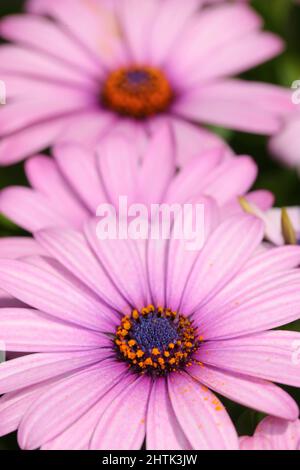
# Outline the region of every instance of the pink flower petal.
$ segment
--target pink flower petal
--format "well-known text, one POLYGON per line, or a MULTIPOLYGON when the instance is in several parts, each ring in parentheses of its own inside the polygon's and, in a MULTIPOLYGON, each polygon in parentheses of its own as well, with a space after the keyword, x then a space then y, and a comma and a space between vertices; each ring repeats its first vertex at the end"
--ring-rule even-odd
MULTIPOLYGON (((102 138, 108 134, 117 124, 117 118, 112 112, 107 112, 99 107, 93 107, 70 117, 68 125, 64 128, 62 133, 58 137, 56 141, 59 144, 76 144, 81 149, 83 145, 92 153, 99 144, 102 138)), ((54 157, 55 153, 55 147, 54 150, 54 157)), ((62 168, 64 174, 64 168, 62 168)))
POLYGON ((252 158, 245 156, 240 156, 240 157, 227 160, 204 178, 201 185, 202 187, 202 192, 207 195, 214 197, 220 206, 233 199, 246 193, 252 186, 256 178, 258 171, 257 167, 252 158))
POLYGON ((88 151, 78 143, 73 144, 59 144, 54 147, 54 157, 58 165, 66 180, 70 185, 76 195, 76 199, 81 200, 87 207, 90 215, 96 215, 96 210, 99 204, 107 200, 103 187, 98 174, 95 170, 95 162, 93 153, 88 151))
MULTIPOLYGON (((191 238, 190 240, 182 238, 178 239, 173 231, 169 244, 166 281, 166 304, 170 308, 176 311, 178 310, 182 300, 183 294, 191 272, 202 248, 205 242, 217 226, 219 221, 219 212, 218 207, 214 200, 208 197, 200 197, 194 201, 189 202, 194 205, 190 213, 194 219, 196 216, 196 203, 203 206, 204 221, 200 220, 202 233, 188 234, 191 238)), ((184 223, 187 224, 189 216, 186 216, 184 223)))
POLYGON ((50 56, 53 56, 61 60, 65 63, 68 62, 70 67, 74 67, 83 71, 87 72, 92 76, 99 75, 99 66, 80 48, 77 45, 63 30, 58 28, 54 23, 45 18, 27 14, 28 15, 15 15, 3 18, 0 24, 0 34, 8 40, 36 48, 50 56))
POLYGON ((300 124, 300 119, 298 114, 294 114, 296 115, 290 119, 279 133, 272 137, 270 144, 270 149, 277 159, 286 165, 294 167, 294 166, 298 167, 300 162, 299 157, 299 146, 300 124))
POLYGON ((69 88, 58 87, 55 91, 47 92, 40 96, 33 96, 30 102, 30 107, 28 104, 28 98, 17 99, 9 104, 9 106, 1 106, 0 111, 1 136, 8 136, 16 132, 40 123, 58 119, 63 116, 79 113, 94 106, 93 100, 89 94, 80 90, 69 88))
POLYGON ((171 115, 152 118, 149 124, 149 128, 153 133, 163 125, 170 124, 174 133, 176 148, 176 160, 178 168, 184 167, 189 161, 195 157, 199 157, 202 153, 211 150, 221 149, 228 150, 226 142, 224 141, 214 133, 186 121, 175 116, 171 115))
POLYGON ((28 231, 33 232, 46 227, 57 226, 66 226, 68 223, 72 225, 72 216, 69 216, 66 221, 65 215, 57 210, 57 205, 46 196, 34 190, 27 188, 10 186, 4 189, 0 194, 0 208, 2 213, 16 224, 28 231))
POLYGON ((191 0, 187 3, 181 1, 183 0, 166 0, 161 4, 154 21, 151 30, 151 38, 147 46, 148 50, 147 55, 150 61, 157 66, 157 64, 162 64, 167 57, 176 39, 182 32, 189 19, 196 11, 200 6, 203 0, 191 0), (172 10, 172 21, 170 21, 170 10, 172 10))
POLYGON ((107 275, 100 265, 92 251, 90 249, 84 237, 81 233, 68 229, 51 229, 36 233, 36 237, 39 242, 45 249, 49 253, 85 284, 95 292, 102 300, 112 307, 110 314, 111 317, 118 317, 113 310, 123 311, 127 305, 125 301, 121 296, 117 289, 109 279, 107 275))
POLYGON ((99 2, 96 0, 90 0, 88 9, 85 1, 79 1, 75 3, 73 0, 65 0, 62 2, 43 2, 39 1, 30 1, 28 8, 29 11, 39 14, 45 14, 53 17, 65 26, 78 45, 84 49, 85 53, 90 55, 93 60, 99 65, 99 73, 108 66, 124 59, 125 53, 122 44, 123 44, 119 26, 117 19, 112 13, 110 2, 99 2), (69 14, 72 10, 72 15, 69 14))
POLYGON ((199 194, 203 194, 203 187, 202 182, 210 175, 216 171, 221 162, 224 155, 224 151, 223 148, 216 148, 214 149, 208 150, 201 152, 189 161, 184 167, 176 176, 172 181, 168 189, 166 197, 166 202, 171 203, 185 203, 193 197, 199 194))
POLYGON ((190 276, 185 290, 181 307, 182 311, 187 313, 192 312, 199 306, 206 302, 220 291, 238 272, 250 257, 261 241, 263 236, 263 224, 257 218, 241 215, 243 216, 234 216, 225 221, 219 226, 208 240, 201 252, 195 264, 192 272, 190 276))
POLYGON ((225 47, 215 51, 206 61, 206 66, 196 72, 190 81, 190 86, 195 85, 201 81, 207 81, 216 78, 228 75, 239 74, 273 58, 282 52, 284 48, 283 42, 279 37, 272 33, 260 32, 256 31, 246 35, 242 38, 229 44, 225 47))
POLYGON ((197 73, 205 68, 205 64, 211 60, 216 54, 220 54, 223 50, 240 41, 250 33, 259 29, 262 22, 260 17, 251 9, 242 5, 231 5, 225 4, 216 9, 208 9, 197 16, 193 17, 175 43, 168 58, 167 65, 168 69, 172 71, 172 75, 177 83, 181 83, 189 85, 189 80, 192 82, 197 73))
POLYGON ((203 334, 207 339, 218 338, 229 338, 262 331, 280 326, 299 319, 300 283, 299 271, 295 270, 287 273, 271 274, 267 277, 259 277, 250 282, 249 286, 244 284, 243 288, 232 293, 232 298, 228 297, 222 306, 216 309, 209 305, 201 313, 201 309, 196 313, 195 318, 203 324, 203 334))
POLYGON ((111 135, 102 140, 101 144, 97 153, 97 159, 102 178, 103 185, 109 200, 117 207, 119 206, 119 196, 128 197, 128 204, 136 203, 138 199, 137 188, 138 166, 137 168, 138 156, 136 147, 124 137, 120 135, 111 135))
POLYGON ((70 122, 70 120, 74 118, 74 114, 71 115, 63 116, 54 120, 39 123, 28 128, 27 127, 15 134, 10 135, 3 138, 0 143, 0 165, 9 165, 24 159, 26 157, 30 156, 42 148, 46 148, 55 141, 70 122))
POLYGON ((122 375, 121 380, 117 383, 81 417, 64 431, 53 439, 49 441, 41 447, 41 450, 89 450, 91 441, 95 430, 101 417, 114 400, 128 388, 136 378, 133 374, 122 375))
POLYGON ((94 220, 87 224, 85 230, 88 241, 90 245, 102 266, 111 280, 116 286, 127 302, 134 308, 140 309, 149 303, 149 295, 144 266, 142 258, 138 248, 138 244, 132 239, 108 239, 102 240, 97 237, 97 221, 94 220))
POLYGON ((31 386, 21 390, 3 395, 0 399, 0 437, 9 434, 17 429, 22 418, 29 407, 35 402, 37 398, 49 388, 57 379, 49 380, 37 385, 31 386))
POLYGON ((288 422, 283 420, 278 419, 272 416, 268 416, 262 420, 259 424, 256 429, 255 436, 258 438, 263 438, 264 436, 271 442, 273 450, 299 450, 300 438, 300 421, 298 420, 292 422, 288 422))
POLYGON ((124 366, 108 360, 90 367, 67 378, 62 379, 51 387, 37 399, 27 411, 21 422, 18 432, 18 441, 21 448, 30 450, 35 449, 57 436, 71 425, 79 418, 85 414, 102 396, 106 394, 115 383, 119 382, 125 370, 124 366))
POLYGON ((169 240, 159 239, 150 238, 147 244, 146 257, 148 281, 151 295, 151 300, 154 305, 158 306, 165 305, 166 299, 165 294, 166 296, 167 268, 167 264, 169 240))
POLYGON ((300 383, 299 368, 299 351, 300 333, 287 331, 269 331, 255 335, 250 335, 245 337, 223 341, 214 341, 203 344, 199 350, 198 357, 203 363, 227 370, 281 383, 298 387, 300 383))
POLYGON ((66 182, 61 174, 57 165, 51 158, 44 156, 37 156, 28 160, 25 165, 26 175, 31 185, 34 189, 47 196, 57 207, 57 212, 62 214, 72 222, 72 226, 81 226, 88 216, 88 212, 79 199, 75 197, 72 189, 67 186, 66 182))
POLYGON ((112 403, 104 412, 99 421, 92 438, 90 448, 92 450, 139 450, 143 443, 145 437, 146 427, 146 419, 148 399, 151 386, 151 382, 149 378, 145 377, 140 377, 127 387, 112 403), (130 423, 127 421, 130 415, 130 423))
POLYGON ((146 445, 148 450, 185 450, 192 449, 183 431, 178 422, 173 410, 168 392, 166 380, 161 379, 153 382, 149 401, 147 417, 146 445))
POLYGON ((41 255, 46 254, 42 248, 34 239, 27 237, 8 237, 6 238, 0 238, 0 258, 5 259, 5 258, 10 259, 14 259, 21 258, 27 256, 37 255, 41 255))
POLYGON ((297 246, 283 246, 270 251, 256 253, 245 265, 234 279, 226 286, 206 305, 201 308, 201 316, 210 315, 215 311, 219 311, 224 305, 224 303, 234 302, 240 294, 248 291, 252 293, 255 286, 259 288, 259 283, 265 282, 265 280, 275 279, 281 277, 293 268, 296 268, 300 263, 300 248, 297 246))
POLYGON ((18 46, 9 44, 7 45, 2 45, 0 51, 0 72, 6 72, 38 78, 44 80, 53 81, 57 83, 61 83, 70 87, 80 87, 83 89, 88 89, 89 87, 93 90, 94 84, 92 79, 87 75, 78 70, 70 68, 65 63, 48 57, 38 51, 21 46, 18 46))
POLYGON ((300 446, 300 420, 292 421, 287 421, 271 416, 267 416, 259 423, 253 436, 254 437, 244 436, 240 438, 240 450, 275 450, 277 451, 282 450, 299 450, 300 446))
POLYGON ((16 359, 5 362, 0 365, 0 393, 3 394, 27 387, 61 375, 71 371, 74 371, 83 367, 87 367, 93 364, 98 363, 109 356, 108 350, 103 349, 98 349, 80 352, 51 353, 33 354, 20 357, 16 359))
POLYGON ((79 284, 71 283, 70 279, 64 279, 53 272, 42 267, 34 266, 24 262, 5 260, 0 263, 0 276, 2 288, 20 300, 36 308, 51 314, 60 319, 88 328, 107 332, 113 328, 113 319, 101 314, 102 307, 105 313, 107 309, 103 307, 100 302, 95 299, 93 295, 88 293, 84 286, 81 288, 79 284))
POLYGON ((25 352, 58 352, 79 351, 89 349, 97 348, 107 344, 107 340, 94 332, 90 331, 57 321, 52 317, 42 312, 24 308, 8 308, 1 310, 0 320, 1 330, 1 340, 5 343, 6 351, 25 352))
POLYGON ((149 33, 150 35, 152 25, 160 9, 159 6, 159 1, 155 0, 148 2, 141 3, 140 0, 124 0, 118 5, 119 11, 120 25, 130 52, 131 60, 135 63, 142 63, 145 59, 145 48, 149 40, 149 33), (136 20, 132 22, 133 16, 133 11, 136 20))
POLYGON ((225 409, 216 396, 185 374, 179 374, 175 376, 171 376, 168 380, 169 392, 174 411, 180 425, 194 449, 201 450, 233 450, 238 448, 238 441, 235 429, 225 409))
POLYGON ((279 387, 270 382, 244 375, 223 370, 205 365, 205 366, 194 365, 187 371, 190 375, 204 385, 216 392, 244 406, 285 419, 296 419, 299 413, 299 409, 296 403, 289 394, 279 387))
POLYGON ((176 149, 173 134, 169 126, 165 126, 156 133, 150 141, 144 156, 141 170, 139 172, 139 191, 142 195, 142 199, 145 203, 152 204, 161 203, 163 200, 168 186, 174 176, 176 169, 175 157, 176 149))
POLYGON ((268 90, 268 85, 259 83, 234 80, 224 80, 219 82, 207 85, 200 89, 197 87, 193 90, 185 95, 175 104, 174 109, 176 113, 185 118, 233 129, 261 134, 272 134, 278 131, 282 125, 283 119, 285 115, 290 109, 290 103, 285 93, 278 89, 278 99, 272 85, 268 90), (286 101, 284 106, 278 107, 274 111, 274 100, 272 103, 272 93, 274 96, 275 103, 282 102, 284 97, 286 101))
POLYGON ((273 206, 275 197, 274 196, 270 191, 264 190, 257 190, 253 191, 247 195, 247 199, 250 203, 255 205, 264 211, 265 210, 269 209, 273 206))
MULTIPOLYGON (((246 198, 248 202, 257 208, 261 211, 265 211, 269 209, 273 206, 274 202, 274 195, 270 191, 264 190, 257 190, 246 194, 246 198)), ((229 202, 222 207, 222 216, 224 219, 242 211, 242 208, 238 199, 234 199, 229 202)))
MULTIPOLYGON (((272 450, 272 446, 271 443, 266 437, 262 436, 251 437, 247 436, 244 436, 239 439, 240 445, 240 450, 256 451, 257 450, 272 450)), ((278 449, 273 449, 276 450, 278 449)))

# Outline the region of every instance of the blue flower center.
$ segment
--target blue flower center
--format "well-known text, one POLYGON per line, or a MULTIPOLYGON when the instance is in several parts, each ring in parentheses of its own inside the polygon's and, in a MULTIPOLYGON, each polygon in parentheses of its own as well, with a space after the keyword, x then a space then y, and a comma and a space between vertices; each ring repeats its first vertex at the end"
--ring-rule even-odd
POLYGON ((139 311, 135 309, 132 311, 131 315, 127 315, 122 318, 121 323, 117 329, 114 340, 117 356, 119 360, 126 361, 134 372, 143 374, 147 373, 153 377, 184 369, 197 362, 193 357, 204 338, 198 336, 197 329, 190 319, 170 309, 161 307, 155 308, 152 304, 139 311))
POLYGON ((134 322, 132 330, 132 336, 144 351, 150 352, 154 347, 162 350, 166 349, 170 343, 175 343, 178 339, 177 325, 171 320, 168 318, 160 317, 159 318, 155 312, 140 318, 139 322, 134 322))
POLYGON ((145 84, 151 80, 151 76, 150 76, 149 72, 142 70, 129 70, 126 74, 126 78, 127 82, 129 85, 138 86, 145 84))

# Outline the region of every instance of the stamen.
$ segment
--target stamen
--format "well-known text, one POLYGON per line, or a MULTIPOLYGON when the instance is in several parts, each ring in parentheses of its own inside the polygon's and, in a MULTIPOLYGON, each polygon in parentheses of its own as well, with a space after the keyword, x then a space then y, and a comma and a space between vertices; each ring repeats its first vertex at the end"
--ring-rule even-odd
POLYGON ((163 72, 153 67, 137 67, 122 68, 111 73, 108 77, 104 85, 101 98, 104 106, 117 113, 123 115, 138 119, 146 118, 165 111, 169 106, 173 99, 173 92, 169 83, 163 72))
POLYGON ((124 316, 116 333, 115 342, 118 358, 127 362, 133 371, 139 373, 147 373, 153 376, 161 376, 173 371, 181 370, 198 362, 193 359, 193 355, 204 339, 197 334, 197 331, 190 319, 169 309, 160 307, 155 308, 152 304, 140 311, 134 309, 130 316, 124 316))

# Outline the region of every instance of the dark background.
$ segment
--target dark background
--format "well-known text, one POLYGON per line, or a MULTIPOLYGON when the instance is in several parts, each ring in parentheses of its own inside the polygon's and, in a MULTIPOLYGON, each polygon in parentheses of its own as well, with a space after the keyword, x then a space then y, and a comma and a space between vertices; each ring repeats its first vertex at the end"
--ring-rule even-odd
MULTIPOLYGON (((268 82, 290 87, 294 80, 300 79, 300 6, 296 6, 292 0, 254 0, 253 4, 259 13, 264 17, 267 29, 277 33, 285 39, 287 45, 286 52, 279 57, 243 75, 243 77, 252 80, 268 82)), ((272 159, 267 150, 267 138, 229 131, 221 129, 214 129, 228 140, 230 144, 238 154, 247 154, 252 156, 258 164, 260 172, 255 188, 265 188, 271 190, 276 195, 276 202, 277 206, 300 205, 300 181, 296 171, 292 169, 287 169, 272 159)), ((248 434, 253 432, 254 428, 263 415, 242 407, 222 398, 223 403, 227 405, 228 410, 236 425, 240 434, 248 434)), ((27 185, 23 170, 23 163, 11 167, 0 169, 0 188, 11 185, 22 184, 27 185)), ((0 0, 0 16, 17 12, 21 12, 24 2, 20 0, 0 0)), ((25 233, 5 218, 0 215, 0 236, 20 235, 25 233)), ((0 438, 0 449, 17 449, 15 435, 0 438)), ((285 387, 300 403, 300 390, 285 387)), ((287 327, 300 331, 300 321, 287 327)))

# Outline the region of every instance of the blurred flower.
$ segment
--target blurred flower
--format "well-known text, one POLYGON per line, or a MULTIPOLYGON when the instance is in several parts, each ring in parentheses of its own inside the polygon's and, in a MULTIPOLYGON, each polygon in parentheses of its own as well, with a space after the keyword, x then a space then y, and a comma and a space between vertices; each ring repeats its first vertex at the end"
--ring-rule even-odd
POLYGON ((265 213, 264 219, 267 227, 266 236, 267 240, 276 245, 290 244, 288 245, 300 244, 300 207, 290 207, 285 209, 275 208, 270 210, 265 213))
MULTIPOLYGON (((294 420, 298 418, 298 407, 292 398, 271 381, 296 386, 300 385, 298 368, 291 360, 291 344, 300 338, 300 333, 285 331, 266 331, 299 318, 300 272, 294 268, 300 261, 300 247, 282 247, 260 254, 255 252, 263 237, 263 223, 256 218, 244 214, 231 217, 209 233, 203 251, 187 253, 179 240, 150 240, 145 247, 131 240, 99 241, 96 235, 96 220, 87 223, 84 235, 71 229, 48 229, 37 234, 37 240, 49 255, 30 257, 22 261, 2 260, 0 264, 0 282, 6 291, 32 308, 1 308, 0 321, 1 337, 9 351, 33 353, 0 365, 0 413, 0 435, 17 430, 20 447, 29 449, 139 449, 146 438, 147 449, 235 449, 238 445, 237 434, 223 406, 210 389, 248 407, 285 419, 294 420)), ((213 217, 213 208, 209 204, 205 211, 209 219, 213 217)))
POLYGON ((270 134, 277 132, 290 104, 284 91, 271 85, 227 78, 245 71, 277 55, 282 49, 282 41, 275 35, 261 31, 262 19, 246 5, 228 4, 203 10, 201 0, 173 0, 140 2, 142 0, 30 0, 27 14, 8 17, 1 21, 0 32, 4 38, 15 43, 2 45, 0 49, 0 72, 8 90, 8 104, 0 110, 1 141, 0 146, 0 163, 11 164, 61 140, 75 140, 93 147, 102 136, 119 126, 125 127, 137 145, 141 144, 149 133, 166 121, 171 122, 174 127, 178 156, 178 165, 183 165, 195 152, 195 148, 208 149, 220 141, 214 134, 193 124, 198 123, 214 125, 255 133, 270 134))
MULTIPOLYGON (((241 207, 245 212, 256 216, 263 221, 265 228, 265 240, 275 246, 286 245, 295 245, 300 244, 300 207, 276 208, 265 210, 263 210, 246 196, 239 199, 241 207)), ((231 211, 232 214, 238 211, 231 211)))
POLYGON ((240 440, 240 444, 241 450, 300 450, 300 420, 290 422, 269 416, 261 421, 257 427, 253 437, 243 436, 240 440))
MULTIPOLYGON (((88 151, 78 144, 60 144, 54 148, 54 159, 41 155, 33 157, 27 161, 25 168, 28 179, 33 189, 22 187, 9 187, 0 192, 0 209, 3 214, 30 233, 51 226, 69 226, 79 230, 88 218, 95 215, 99 204, 107 202, 117 207, 119 196, 127 196, 129 204, 133 203, 150 204, 174 203, 179 204, 195 201, 205 195, 214 198, 219 206, 227 213, 232 204, 237 204, 237 197, 246 194, 254 183, 257 173, 257 167, 253 160, 248 156, 235 157, 230 150, 222 146, 210 150, 195 152, 195 156, 180 173, 177 172, 176 159, 176 146, 174 142, 173 135, 167 126, 153 134, 141 153, 127 137, 117 133, 103 139, 96 153, 88 151)), ((255 191, 246 197, 263 210, 272 206, 273 198, 267 191, 255 191)))

